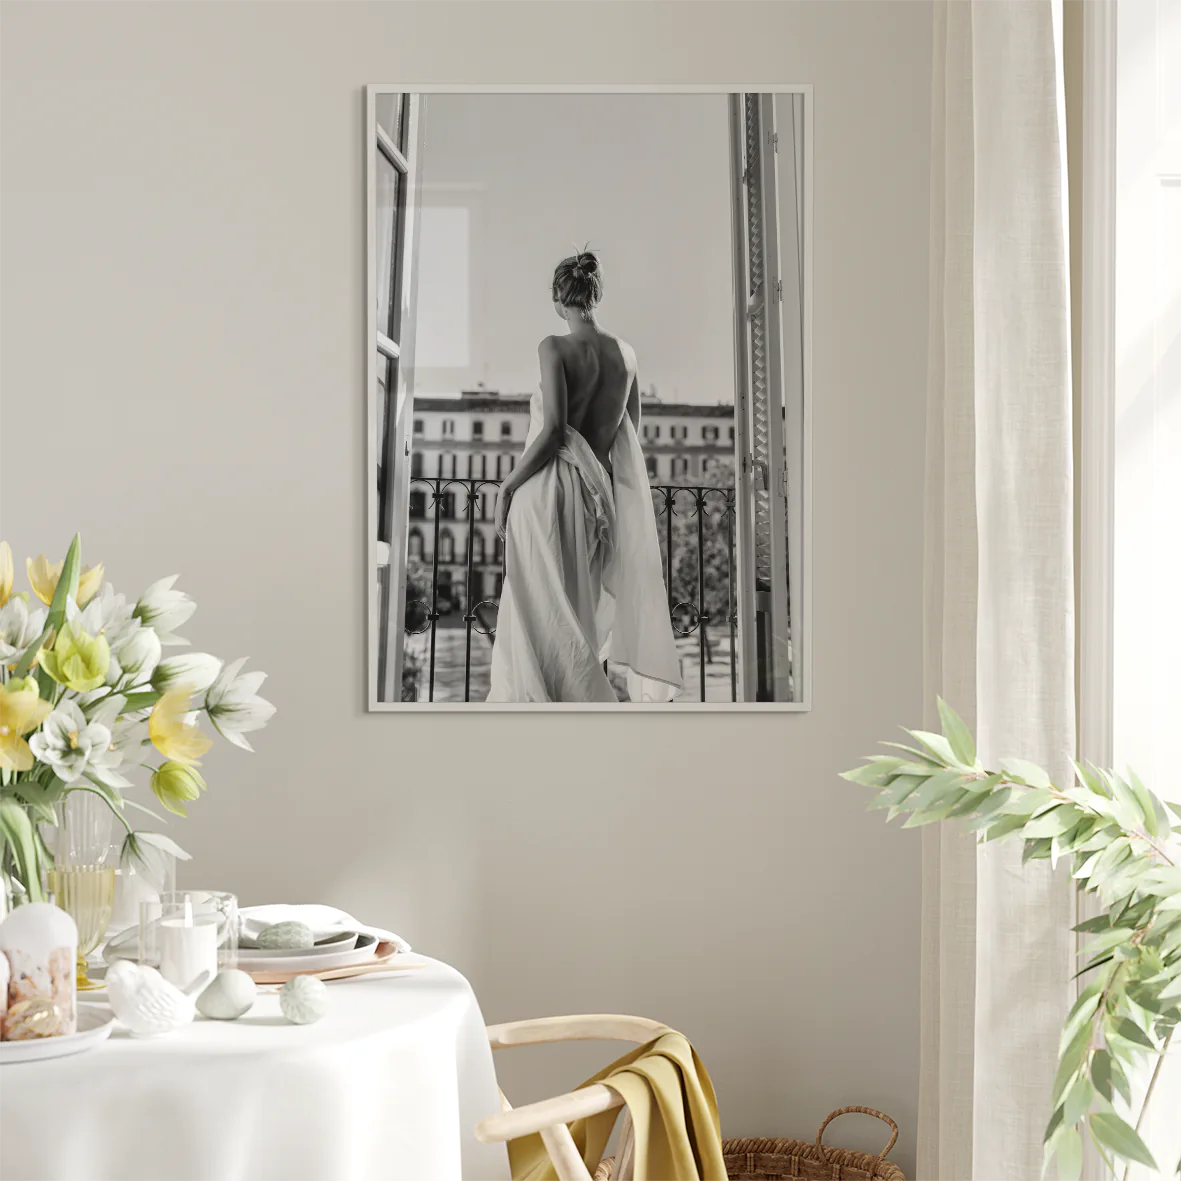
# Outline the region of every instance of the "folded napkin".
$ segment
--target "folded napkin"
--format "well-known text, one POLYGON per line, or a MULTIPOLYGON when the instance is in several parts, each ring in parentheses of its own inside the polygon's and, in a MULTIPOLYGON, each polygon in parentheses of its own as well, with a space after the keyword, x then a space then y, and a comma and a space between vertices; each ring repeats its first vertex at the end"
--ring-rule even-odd
POLYGON ((410 951, 410 945, 393 932, 359 923, 347 913, 325 905, 315 904, 270 904, 239 909, 240 942, 243 947, 256 946, 258 936, 264 928, 282 922, 295 921, 303 923, 311 929, 316 942, 347 932, 372 935, 378 942, 377 955, 410 951))

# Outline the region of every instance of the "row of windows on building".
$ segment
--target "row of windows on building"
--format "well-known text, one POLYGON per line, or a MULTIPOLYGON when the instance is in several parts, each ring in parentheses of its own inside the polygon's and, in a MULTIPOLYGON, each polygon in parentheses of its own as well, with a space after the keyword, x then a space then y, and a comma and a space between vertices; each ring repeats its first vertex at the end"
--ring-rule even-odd
MULTIPOLYGON (((721 438, 721 428, 716 424, 705 423, 700 426, 700 443, 718 443, 721 438)), ((667 438, 671 441, 687 442, 689 438, 689 425, 673 423, 667 425, 667 438)), ((642 437, 647 441, 657 441, 662 439, 662 423, 643 422, 641 429, 642 437)), ((485 422, 474 419, 471 424, 471 440, 482 441, 491 436, 485 433, 485 422)), ((444 439, 456 438, 456 419, 444 418, 441 424, 441 434, 444 439)), ((505 419, 499 423, 499 437, 503 440, 511 439, 513 435, 513 421, 505 419)), ((425 436, 425 419, 415 418, 413 424, 414 436, 421 438, 425 436)), ((729 426, 728 439, 732 443, 735 437, 734 426, 729 426)))
MULTIPOLYGON (((702 424, 700 431, 700 442, 705 443, 717 443, 720 439, 720 427, 715 424, 702 424)), ((668 438, 672 441, 686 442, 689 438, 689 426, 685 424, 668 424, 668 438)), ((642 437, 648 442, 662 439, 662 424, 643 422, 641 426, 642 437)), ((730 442, 734 441, 734 426, 729 426, 728 437, 730 442)))
MULTIPOLYGON (((442 437, 447 438, 456 438, 456 421, 450 418, 442 419, 442 437)), ((473 440, 482 440, 486 438, 485 431, 485 423, 480 420, 473 420, 471 426, 473 440)), ((511 439, 513 434, 513 425, 512 420, 501 420, 499 427, 499 438, 504 439, 511 439)), ((419 417, 413 420, 413 432, 415 436, 422 438, 425 434, 425 421, 419 417)))

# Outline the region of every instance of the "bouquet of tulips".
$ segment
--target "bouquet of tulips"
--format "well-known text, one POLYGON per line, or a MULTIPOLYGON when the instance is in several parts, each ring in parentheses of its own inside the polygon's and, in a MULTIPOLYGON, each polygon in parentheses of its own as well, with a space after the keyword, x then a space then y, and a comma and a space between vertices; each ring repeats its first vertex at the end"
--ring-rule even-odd
POLYGON ((176 575, 156 582, 132 602, 104 582, 104 565, 80 566, 80 538, 76 535, 62 563, 51 563, 43 554, 25 564, 34 599, 26 592, 13 593, 13 560, 10 545, 0 541, 0 868, 3 886, 34 902, 43 899, 42 875, 51 858, 38 825, 57 825, 67 793, 86 790, 102 797, 124 829, 122 861, 156 873, 163 854, 185 859, 187 855, 162 832, 135 830, 127 815, 132 808, 163 821, 153 810, 123 793, 133 785, 128 775, 146 768, 151 790, 163 808, 181 817, 206 786, 198 767, 213 741, 199 726, 201 713, 227 741, 251 751, 245 735, 266 725, 275 708, 257 694, 266 674, 243 671, 244 659, 225 664, 207 653, 164 654, 167 649, 188 645, 175 633, 195 611, 196 603, 175 587, 176 575))

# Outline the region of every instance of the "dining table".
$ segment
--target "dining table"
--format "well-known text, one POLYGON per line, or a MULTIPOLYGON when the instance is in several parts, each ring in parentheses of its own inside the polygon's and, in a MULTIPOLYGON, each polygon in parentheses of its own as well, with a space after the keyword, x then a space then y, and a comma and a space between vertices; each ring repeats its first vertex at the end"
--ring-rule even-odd
MULTIPOLYGON (((500 1099, 482 1013, 469 983, 455 968, 413 952, 394 957, 400 969, 329 982, 329 1012, 314 1024, 292 1024, 281 1013, 277 988, 260 987, 251 1011, 231 1022, 199 1017, 179 1030, 155 1037, 135 1037, 116 1023, 109 1038, 84 1052, 47 1060, 6 1063, 0 1070, 0 1176, 9 1181, 508 1181, 509 1167, 504 1144, 481 1144, 473 1135, 477 1121, 500 1110, 500 1099)), ((79 998, 103 1003, 102 992, 79 998)))

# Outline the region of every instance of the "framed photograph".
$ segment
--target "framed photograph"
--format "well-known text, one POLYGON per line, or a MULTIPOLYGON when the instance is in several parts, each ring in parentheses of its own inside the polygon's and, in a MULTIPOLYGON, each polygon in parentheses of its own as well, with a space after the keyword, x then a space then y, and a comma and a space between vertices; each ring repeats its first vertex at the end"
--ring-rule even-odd
POLYGON ((366 91, 367 312, 368 692, 370 709, 807 710, 811 700, 810 585, 812 94, 809 86, 511 88, 367 86, 366 91))

